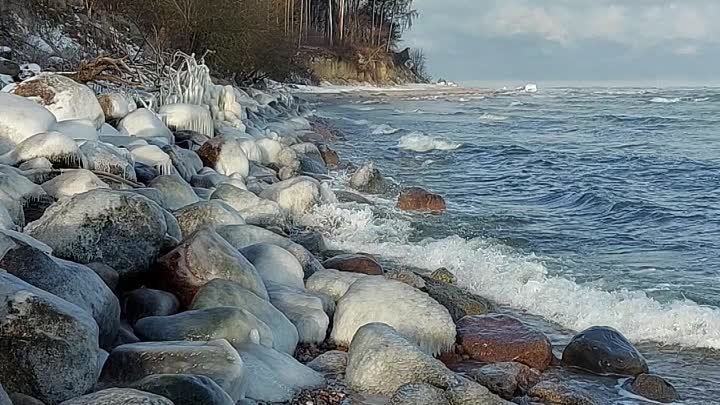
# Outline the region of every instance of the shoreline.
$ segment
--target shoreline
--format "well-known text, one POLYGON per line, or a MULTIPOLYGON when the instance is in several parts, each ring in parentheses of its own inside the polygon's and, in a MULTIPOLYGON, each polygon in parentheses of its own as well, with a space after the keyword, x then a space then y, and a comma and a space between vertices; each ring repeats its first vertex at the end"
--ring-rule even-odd
MULTIPOLYGON (((6 359, 10 369, 38 378, 37 385, 24 385, 0 366, 0 382, 10 394, 31 395, 49 404, 77 405, 120 395, 148 398, 165 405, 167 400, 148 396, 162 388, 180 401, 180 384, 195 393, 206 390, 177 374, 204 375, 219 404, 294 403, 328 397, 327 403, 342 404, 350 393, 386 399, 394 403, 509 404, 508 400, 603 404, 582 386, 574 385, 564 372, 572 368, 636 377, 626 388, 647 395, 678 395, 661 377, 647 375, 649 367, 636 348, 618 332, 604 328, 577 335, 558 359, 547 336, 535 327, 498 311, 494 303, 457 286, 455 275, 443 268, 427 274, 383 266, 382 261, 361 252, 328 251, 318 231, 295 226, 304 215, 322 205, 342 200, 365 204, 363 193, 380 194, 392 186, 377 167, 367 163, 353 171, 349 189, 333 191, 325 181, 329 168, 343 163, 332 147, 334 129, 314 120, 306 105, 285 90, 264 91, 194 83, 203 94, 222 93, 222 103, 216 98, 180 99, 153 111, 137 108, 127 93, 118 92, 97 96, 85 86, 48 74, 23 83, 0 98, 0 119, 6 124, 1 135, 9 144, 3 172, 16 187, 3 202, 5 228, 1 233, 11 248, 5 253, 0 291, 12 307, 22 307, 30 295, 43 303, 41 312, 20 311, 24 327, 17 324, 18 317, 0 313, 0 325, 12 325, 31 343, 28 349, 6 359), (48 357, 32 357, 32 344, 42 344, 47 334, 70 343, 48 357), (45 330, 58 325, 40 323, 44 313, 56 314, 64 323, 59 330, 45 330), (22 98, 53 93, 69 97, 42 97, 43 106, 22 98), (301 354, 310 362, 305 366, 290 356, 301 354), (464 374, 453 373, 446 364, 458 366, 464 374), (153 378, 160 373, 176 377, 153 378), (600 354, 589 347, 604 347, 600 354)), ((407 211, 445 211, 443 197, 421 189, 402 189, 398 205, 407 211)), ((15 332, 0 334, 0 345, 15 353, 15 332)))

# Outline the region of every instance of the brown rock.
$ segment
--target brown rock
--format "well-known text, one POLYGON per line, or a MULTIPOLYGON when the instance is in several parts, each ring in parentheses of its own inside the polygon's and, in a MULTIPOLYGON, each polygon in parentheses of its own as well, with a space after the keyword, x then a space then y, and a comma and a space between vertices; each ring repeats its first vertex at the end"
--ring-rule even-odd
POLYGON ((627 390, 654 401, 663 402, 673 402, 681 398, 675 388, 668 382, 659 376, 651 374, 641 374, 632 380, 628 380, 624 387, 627 390))
POLYGON ((221 136, 211 138, 203 144, 197 152, 202 161, 204 165, 208 167, 215 168, 221 152, 222 151, 222 147, 225 142, 225 138, 221 136))
POLYGON ((357 254, 349 254, 345 255, 341 255, 330 258, 323 263, 324 268, 335 269, 341 271, 351 272, 372 275, 383 275, 383 268, 378 262, 369 256, 357 254))
POLYGON ((418 187, 413 187, 402 191, 398 199, 397 207, 404 211, 437 212, 442 212, 446 210, 446 206, 443 197, 418 187))
POLYGON ((531 387, 538 383, 540 376, 539 372, 523 364, 515 362, 504 362, 492 364, 476 369, 470 371, 468 375, 477 382, 487 388, 494 393, 506 399, 511 399, 519 393, 524 394, 531 387))
POLYGON ((340 160, 339 156, 337 152, 326 145, 322 144, 318 146, 322 158, 327 166, 337 166, 340 164, 340 160))
POLYGON ((596 403, 591 394, 581 388, 573 387, 567 384, 550 381, 542 381, 531 388, 528 392, 528 396, 541 399, 546 403, 550 403, 556 405, 594 405, 596 403))
POLYGON ((516 318, 505 315, 484 315, 480 316, 467 316, 461 319, 457 323, 458 341, 465 353, 475 360, 491 363, 513 361, 522 363, 539 370, 545 370, 550 364, 552 357, 552 350, 550 341, 544 334, 526 325, 516 318))
POLYGON ((184 307, 189 305, 199 289, 213 279, 223 279, 236 282, 253 292, 261 298, 268 299, 268 295, 263 282, 253 265, 231 245, 210 228, 205 228, 196 232, 186 239, 175 249, 158 260, 157 283, 160 288, 174 293, 184 307))

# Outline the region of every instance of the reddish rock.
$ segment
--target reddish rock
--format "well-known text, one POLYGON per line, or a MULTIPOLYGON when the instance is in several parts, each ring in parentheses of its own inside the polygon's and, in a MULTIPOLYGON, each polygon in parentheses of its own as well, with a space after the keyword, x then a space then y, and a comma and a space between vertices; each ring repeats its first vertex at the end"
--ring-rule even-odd
POLYGON ((442 212, 446 210, 446 205, 443 197, 418 187, 413 187, 402 191, 398 199, 397 207, 402 210, 407 211, 436 212, 442 212))
POLYGON ((458 342, 469 356, 476 360, 491 363, 516 361, 522 363, 539 370, 545 370, 549 365, 553 355, 550 341, 544 334, 526 325, 519 320, 510 316, 494 314, 495 315, 467 316, 457 321, 458 342))
POLYGON ((159 259, 157 263, 157 284, 161 289, 174 293, 184 307, 189 305, 199 289, 212 280, 217 279, 223 279, 235 282, 250 290, 262 298, 268 299, 268 295, 263 282, 253 265, 232 246, 210 228, 204 228, 191 235, 172 251, 159 259))
POLYGON ((340 164, 340 160, 339 156, 337 152, 326 145, 322 144, 317 147, 326 165, 330 167, 334 166, 338 166, 340 164))
POLYGON ((324 267, 330 269, 335 269, 341 271, 373 275, 382 275, 384 274, 382 266, 375 260, 369 256, 357 254, 348 254, 346 255, 340 255, 327 259, 323 264, 324 267))

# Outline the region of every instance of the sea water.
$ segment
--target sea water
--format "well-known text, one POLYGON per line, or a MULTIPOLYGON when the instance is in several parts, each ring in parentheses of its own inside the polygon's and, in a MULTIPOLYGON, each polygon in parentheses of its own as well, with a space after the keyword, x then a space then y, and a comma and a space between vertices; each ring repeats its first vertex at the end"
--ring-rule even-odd
MULTIPOLYGON (((318 114, 332 120, 346 135, 334 143, 344 161, 372 161, 399 187, 375 198, 375 205, 338 204, 323 206, 305 220, 327 228, 330 247, 377 254, 392 265, 432 270, 443 266, 457 274, 459 284, 499 303, 507 311, 544 330, 552 338, 558 357, 573 333, 596 324, 615 327, 636 344, 647 357, 653 372, 663 375, 679 389, 686 404, 720 403, 720 122, 720 89, 556 88, 530 92, 470 92, 463 94, 371 93, 326 97, 317 105, 318 114), (416 185, 444 195, 449 210, 442 215, 418 215, 399 212, 393 206, 399 188, 416 185)), ((570 378, 603 398, 602 403, 643 404, 618 388, 622 380, 590 378, 575 373, 570 378)))

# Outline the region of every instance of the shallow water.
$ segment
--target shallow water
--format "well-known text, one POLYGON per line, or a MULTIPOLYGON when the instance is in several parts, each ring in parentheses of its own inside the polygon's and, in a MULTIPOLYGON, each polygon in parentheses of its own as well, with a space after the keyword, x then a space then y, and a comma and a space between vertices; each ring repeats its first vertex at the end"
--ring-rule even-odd
MULTIPOLYGON (((529 318, 549 333, 560 350, 574 332, 592 325, 614 326, 639 345, 648 358, 652 370, 669 378, 680 389, 686 404, 720 403, 720 207, 720 89, 547 89, 535 94, 518 93, 451 96, 377 95, 369 98, 351 94, 318 104, 318 114, 332 119, 347 135, 334 145, 346 161, 372 160, 401 186, 419 185, 444 195, 449 211, 442 216, 406 215, 392 208, 394 193, 380 197, 375 208, 344 205, 323 207, 307 220, 333 228, 329 241, 335 247, 376 253, 397 264, 429 269, 446 266, 458 275, 460 283, 516 312, 534 314, 529 318)), ((589 379, 610 404, 637 404, 646 402, 621 396, 614 382, 589 379)))

